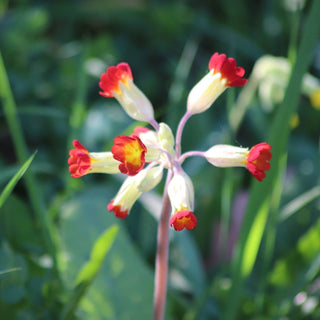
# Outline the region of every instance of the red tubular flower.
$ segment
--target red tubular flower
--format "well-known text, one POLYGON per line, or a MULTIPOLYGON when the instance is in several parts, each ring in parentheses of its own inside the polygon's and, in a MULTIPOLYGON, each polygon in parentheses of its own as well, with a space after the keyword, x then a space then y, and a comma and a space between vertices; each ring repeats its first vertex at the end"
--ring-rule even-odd
POLYGON ((107 208, 109 211, 113 211, 114 215, 119 218, 124 219, 127 217, 129 211, 127 210, 121 210, 121 205, 116 205, 112 204, 115 202, 111 201, 108 205, 107 208))
POLYGON ((173 226, 176 231, 180 231, 184 229, 185 227, 188 231, 189 230, 196 228, 197 220, 195 216, 191 211, 187 210, 181 210, 173 214, 170 220, 170 224, 171 228, 173 226))
POLYGON ((145 162, 145 154, 147 151, 147 149, 140 139, 140 138, 134 135, 130 136, 122 135, 114 138, 114 144, 111 149, 114 159, 120 161, 119 169, 121 172, 130 176, 136 175, 137 173, 143 169, 145 162))
POLYGON ((210 71, 193 87, 188 96, 187 109, 192 115, 206 111, 213 103, 228 87, 243 86, 247 83, 247 79, 242 78, 245 72, 243 68, 236 65, 236 61, 232 58, 228 58, 225 54, 214 53, 209 60, 209 67, 210 71))
POLYGON ((243 86, 247 83, 247 79, 241 78, 245 75, 245 70, 241 67, 237 66, 235 59, 231 58, 227 58, 226 54, 220 54, 216 52, 212 56, 209 62, 209 68, 210 70, 214 69, 214 73, 221 73, 221 78, 227 80, 226 85, 228 87, 243 86))
POLYGON ((270 164, 269 162, 272 157, 272 155, 270 151, 272 147, 268 144, 264 142, 256 145, 251 148, 247 157, 246 164, 247 168, 252 175, 259 181, 262 181, 265 177, 266 175, 264 171, 266 171, 270 169, 270 164))
POLYGON ((119 91, 119 82, 127 83, 128 79, 131 80, 133 79, 131 70, 130 66, 126 63, 120 63, 116 66, 112 66, 107 69, 107 72, 102 75, 99 83, 99 87, 103 90, 103 92, 99 92, 101 96, 108 97, 113 97, 114 95, 112 91, 120 92, 119 91))
POLYGON ((147 97, 143 93, 134 83, 130 66, 127 63, 123 62, 115 66, 109 67, 105 73, 101 75, 99 85, 102 90, 98 93, 106 98, 113 97, 118 100, 118 101, 129 116, 136 120, 150 123, 157 126, 157 124, 154 118, 154 111, 151 103, 147 97))
POLYGON ((75 178, 80 177, 86 174, 90 168, 91 166, 91 161, 88 150, 77 140, 73 140, 73 146, 76 148, 70 150, 69 153, 70 156, 68 160, 69 167, 69 171, 71 174, 71 176, 75 178))

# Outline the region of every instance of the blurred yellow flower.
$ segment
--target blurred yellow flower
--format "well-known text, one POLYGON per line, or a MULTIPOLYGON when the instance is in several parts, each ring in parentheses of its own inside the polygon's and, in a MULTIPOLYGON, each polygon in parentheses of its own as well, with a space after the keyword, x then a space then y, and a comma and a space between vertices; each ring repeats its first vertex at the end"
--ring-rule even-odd
POLYGON ((319 88, 312 92, 310 96, 310 101, 312 105, 315 109, 320 110, 320 86, 319 88))
POLYGON ((296 113, 291 117, 290 121, 290 125, 292 129, 296 129, 294 128, 298 127, 299 123, 300 122, 299 117, 297 113, 296 113))

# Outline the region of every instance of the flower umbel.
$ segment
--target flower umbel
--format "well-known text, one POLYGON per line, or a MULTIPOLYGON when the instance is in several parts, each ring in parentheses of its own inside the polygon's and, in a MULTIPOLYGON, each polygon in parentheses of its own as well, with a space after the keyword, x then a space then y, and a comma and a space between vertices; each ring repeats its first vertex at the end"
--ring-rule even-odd
POLYGON ((187 157, 194 156, 202 156, 215 166, 220 167, 231 167, 238 166, 247 168, 257 180, 262 181, 266 176, 265 171, 270 170, 271 146, 264 142, 256 145, 250 149, 226 145, 215 145, 205 152, 199 151, 191 151, 181 154, 181 138, 185 123, 192 115, 206 111, 223 91, 229 87, 242 86, 246 85, 247 79, 243 78, 245 72, 243 68, 238 66, 233 58, 229 58, 224 54, 215 53, 211 57, 209 63, 209 71, 194 87, 189 93, 185 115, 181 118, 175 138, 168 124, 157 122, 154 118, 154 110, 148 98, 135 86, 130 66, 123 62, 111 67, 102 75, 99 83, 101 95, 108 98, 116 98, 123 108, 131 118, 148 123, 153 128, 137 127, 131 135, 121 135, 115 138, 111 150, 107 152, 90 152, 77 140, 73 141, 74 148, 69 153, 69 170, 72 177, 79 177, 91 173, 121 173, 127 176, 115 197, 110 201, 107 207, 117 217, 123 219, 129 214, 132 207, 142 194, 156 187, 161 181, 164 169, 168 170, 168 175, 165 187, 165 194, 171 206, 171 218, 166 223, 178 231, 185 229, 190 230, 197 226, 197 219, 194 213, 194 190, 192 181, 183 169, 182 164, 187 157))
POLYGON ((200 156, 206 158, 208 162, 218 167, 231 167, 238 166, 247 168, 257 180, 262 181, 266 176, 265 171, 270 170, 271 146, 264 142, 256 145, 250 149, 226 145, 216 145, 205 151, 197 151, 181 152, 181 140, 185 124, 192 115, 206 111, 219 96, 229 87, 242 86, 246 85, 247 79, 243 78, 245 72, 243 68, 238 66, 233 58, 229 58, 224 54, 215 53, 211 57, 209 63, 209 72, 193 87, 188 96, 186 111, 179 123, 174 137, 171 129, 166 123, 158 123, 154 118, 154 110, 149 100, 134 84, 130 66, 123 62, 115 66, 110 66, 101 77, 99 85, 101 89, 100 94, 107 98, 115 97, 128 115, 135 120, 146 122, 152 128, 136 127, 131 135, 120 135, 114 139, 114 144, 109 152, 91 153, 77 140, 73 141, 74 148, 69 153, 69 170, 72 177, 79 177, 93 172, 108 173, 121 173, 127 175, 119 190, 106 207, 118 218, 123 219, 127 217, 135 203, 143 193, 149 191, 157 186, 162 179, 164 170, 168 170, 164 190, 163 203, 158 225, 156 262, 155 263, 154 319, 164 320, 168 269, 169 226, 178 231, 195 229, 198 220, 194 212, 194 204, 195 194, 192 180, 183 169, 182 165, 185 159, 192 156, 200 156))

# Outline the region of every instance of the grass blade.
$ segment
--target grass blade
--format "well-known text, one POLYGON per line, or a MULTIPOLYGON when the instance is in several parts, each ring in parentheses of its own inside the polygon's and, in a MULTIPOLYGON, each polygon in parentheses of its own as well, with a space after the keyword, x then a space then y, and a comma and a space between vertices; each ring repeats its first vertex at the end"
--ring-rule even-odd
MULTIPOLYGON (((252 268, 242 269, 243 264, 245 249, 248 243, 251 228, 256 224, 256 220, 260 218, 257 214, 265 203, 270 200, 271 195, 274 188, 278 188, 279 178, 283 169, 283 165, 286 154, 286 146, 290 132, 290 120, 298 106, 302 77, 307 71, 313 55, 316 42, 318 38, 318 32, 320 25, 320 21, 318 17, 320 10, 320 1, 313 1, 303 29, 302 38, 298 52, 296 62, 293 68, 284 99, 278 111, 270 129, 270 134, 267 140, 273 148, 272 168, 263 183, 255 181, 252 185, 248 206, 234 260, 233 281, 233 285, 230 292, 230 303, 224 315, 224 319, 234 319, 238 306, 241 295, 241 290, 245 274, 249 274, 252 268)), ((260 241, 255 245, 260 246, 260 241)))
MULTIPOLYGON (((5 66, 0 51, 0 99, 2 100, 4 113, 9 129, 17 158, 20 163, 25 163, 28 159, 28 155, 27 148, 23 133, 17 114, 17 110, 11 89, 5 66)), ((46 214, 42 204, 40 194, 34 175, 30 171, 25 174, 24 179, 31 205, 32 205, 43 239, 46 249, 52 258, 53 260, 55 273, 58 273, 58 269, 56 255, 56 244, 54 234, 54 230, 50 220, 46 214)))
POLYGON ((312 201, 319 197, 320 197, 320 186, 317 186, 312 188, 312 189, 305 192, 287 204, 281 211, 279 215, 279 222, 283 222, 301 209, 312 201))
POLYGON ((28 160, 23 164, 17 173, 13 176, 0 195, 0 209, 2 206, 13 190, 18 181, 19 181, 29 167, 35 156, 36 152, 31 156, 30 156, 28 160))
POLYGON ((4 278, 6 276, 10 273, 13 272, 20 271, 23 269, 19 267, 20 268, 12 268, 0 271, 0 279, 4 278))

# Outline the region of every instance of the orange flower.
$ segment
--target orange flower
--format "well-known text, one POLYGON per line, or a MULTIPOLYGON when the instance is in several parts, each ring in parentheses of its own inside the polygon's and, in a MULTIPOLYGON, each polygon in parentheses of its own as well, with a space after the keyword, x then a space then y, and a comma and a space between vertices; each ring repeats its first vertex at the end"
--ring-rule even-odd
POLYGON ((74 140, 72 145, 76 148, 70 150, 69 153, 70 156, 68 160, 69 167, 69 171, 72 177, 77 178, 90 173, 107 173, 111 174, 120 172, 118 166, 119 166, 119 162, 113 158, 112 152, 107 152, 95 153, 89 152, 78 140, 74 140))
POLYGON ((89 168, 90 169, 91 165, 91 161, 88 150, 77 140, 74 140, 72 145, 76 148, 70 150, 69 153, 70 156, 68 160, 69 167, 69 171, 71 174, 71 176, 75 178, 80 177, 88 173, 89 168))
POLYGON ((241 67, 237 66, 235 59, 231 58, 227 58, 226 54, 220 54, 216 52, 212 56, 209 62, 209 70, 214 70, 214 73, 221 73, 221 79, 226 79, 226 86, 228 87, 243 86, 247 83, 247 79, 241 78, 245 75, 245 70, 241 67))
POLYGON ((262 181, 266 175, 264 171, 270 170, 270 165, 269 160, 271 159, 272 155, 270 151, 271 147, 268 143, 263 142, 252 147, 251 149, 238 147, 227 145, 216 145, 212 147, 203 154, 209 162, 214 165, 218 167, 246 167, 249 171, 258 181, 262 181))
POLYGON ((188 175, 181 169, 178 171, 176 171, 168 186, 168 195, 170 200, 172 211, 172 215, 170 221, 170 226, 173 226, 175 230, 179 231, 185 228, 188 230, 190 230, 196 227, 197 221, 196 216, 190 211, 193 211, 194 203, 194 191, 192 182, 188 175))
POLYGON ((103 96, 106 97, 114 97, 114 92, 120 93, 119 83, 121 82, 126 85, 128 85, 128 80, 132 80, 133 79, 132 74, 130 67, 127 63, 120 63, 116 66, 112 66, 108 68, 106 73, 102 74, 99 84, 100 88, 104 91, 98 93, 103 96))
POLYGON ((103 96, 108 98, 112 97, 116 98, 130 117, 136 120, 141 121, 148 122, 157 127, 157 124, 154 119, 154 111, 150 101, 148 99, 143 93, 134 83, 130 66, 126 63, 120 63, 116 66, 112 66, 107 69, 106 73, 102 74, 99 84, 100 88, 104 91, 98 92, 103 96))
POLYGON ((119 218, 121 219, 125 219, 127 216, 129 212, 129 210, 128 209, 124 210, 121 209, 121 205, 114 205, 114 201, 112 201, 108 204, 107 208, 109 211, 113 211, 114 215, 119 218))
POLYGON ((116 217, 123 219, 129 214, 132 207, 137 200, 142 194, 144 192, 146 192, 152 189, 161 181, 163 173, 163 166, 157 166, 150 168, 146 168, 142 170, 134 176, 130 176, 126 178, 122 185, 120 189, 113 200, 108 204, 108 210, 113 212, 116 217))
POLYGON ((214 53, 210 59, 209 64, 209 72, 193 87, 188 96, 187 109, 190 114, 195 114, 203 112, 209 108, 212 104, 224 91, 228 87, 243 86, 247 83, 247 79, 242 78, 245 72, 243 68, 236 65, 236 61, 232 58, 228 58, 225 54, 214 53))
POLYGON ((122 135, 114 138, 114 144, 111 149, 114 159, 120 161, 119 169, 121 172, 130 176, 136 175, 137 173, 143 169, 145 162, 145 154, 147 151, 147 149, 138 136, 134 135, 130 136, 122 135))
POLYGON ((172 215, 170 220, 170 224, 171 228, 173 226, 176 231, 180 231, 184 229, 190 230, 195 228, 197 223, 197 220, 195 216, 191 211, 187 210, 182 210, 177 212, 172 215))
POLYGON ((271 166, 269 162, 272 156, 271 151, 270 153, 271 147, 268 143, 263 142, 252 147, 249 152, 246 162, 246 166, 249 171, 258 181, 262 181, 265 177, 266 176, 265 171, 269 170, 271 166))

